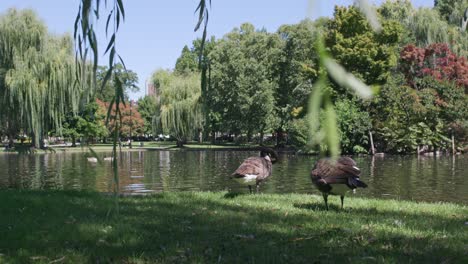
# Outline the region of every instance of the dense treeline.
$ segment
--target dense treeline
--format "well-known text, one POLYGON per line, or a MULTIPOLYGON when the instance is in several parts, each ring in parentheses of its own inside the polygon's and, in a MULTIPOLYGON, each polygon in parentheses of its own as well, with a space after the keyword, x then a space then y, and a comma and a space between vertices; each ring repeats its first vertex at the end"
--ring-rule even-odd
MULTIPOLYGON (((90 69, 76 61, 71 37, 50 34, 42 21, 30 10, 18 11, 13 8, 0 16, 0 131, 1 140, 8 138, 11 146, 14 140, 24 136, 31 138, 33 146, 42 147, 47 136, 64 136, 76 141, 94 142, 109 136, 109 131, 118 126, 121 136, 169 134, 176 138, 179 146, 188 140, 209 141, 227 140, 287 146, 308 150, 310 125, 308 104, 317 79, 327 74, 320 66, 320 57, 317 53, 318 39, 323 39, 326 51, 355 76, 371 86, 378 93, 370 100, 363 100, 331 79, 327 79, 325 89, 331 98, 336 114, 342 151, 348 153, 369 152, 371 134, 377 151, 404 153, 415 152, 419 147, 426 151, 448 149, 453 135, 457 147, 465 150, 468 139, 467 107, 468 69, 467 57, 468 53, 468 1, 436 0, 434 8, 414 8, 408 0, 387 1, 377 8, 382 27, 381 31, 373 31, 364 16, 354 7, 336 7, 333 18, 321 18, 314 21, 304 20, 297 24, 280 26, 275 32, 258 29, 247 22, 229 32, 222 39, 194 40, 192 47, 185 46, 172 71, 157 70, 151 78, 157 94, 140 99, 137 104, 128 102, 128 92, 137 91, 138 75, 117 63, 106 85, 99 89, 106 78, 108 67, 98 67, 95 84, 91 69, 78 75, 90 75, 86 78, 77 75, 77 69, 90 69), (106 109, 115 99, 116 84, 123 89, 125 105, 120 104, 118 113, 106 109), (106 121, 117 115, 123 118, 119 123, 106 121)), ((326 151, 327 144, 319 146, 326 151)))
MULTIPOLYGON (((113 77, 99 90, 95 87, 101 87, 107 71, 107 67, 101 67, 97 69, 96 83, 93 83, 93 74, 89 67, 82 74, 87 78, 77 78, 77 68, 86 69, 76 60, 71 35, 54 35, 48 32, 45 23, 38 18, 34 11, 10 9, 0 17, 0 141, 8 140, 8 147, 14 147, 15 140, 26 140, 31 139, 31 145, 37 148, 44 148, 46 140, 52 136, 69 138, 74 146, 77 140, 84 142, 94 142, 99 138, 105 139, 115 125, 112 121, 106 125, 107 107, 114 97, 114 88, 116 79, 122 84, 126 101, 128 101, 128 91, 138 91, 136 85, 138 79, 137 74, 119 64, 113 69, 113 77)), ((119 106, 122 118, 119 129, 122 137, 129 137, 132 133, 137 134, 144 133, 144 121, 140 115, 137 108, 132 102, 127 102, 125 106, 119 106)), ((114 110, 110 116, 115 115, 114 110)))
MULTIPOLYGON (((272 144, 294 146, 307 149, 307 101, 321 72, 315 47, 318 35, 324 37, 327 51, 350 72, 378 91, 372 100, 366 102, 329 79, 328 85, 336 109, 342 151, 349 153, 361 153, 370 151, 370 134, 372 133, 377 151, 404 153, 414 152, 420 147, 427 150, 438 150, 449 149, 452 134, 459 148, 465 148, 468 138, 467 108, 468 70, 468 33, 463 24, 463 17, 468 1, 435 1, 435 8, 414 8, 408 0, 384 1, 378 10, 382 26, 380 33, 373 31, 362 13, 355 7, 336 7, 333 18, 321 18, 315 21, 305 20, 297 24, 281 26, 276 32, 270 33, 263 29, 255 29, 253 25, 246 23, 226 34, 222 39, 210 38, 200 58, 200 40, 196 40, 191 48, 184 47, 173 72, 165 71, 165 75, 175 79, 183 79, 191 73, 202 73, 201 88, 193 84, 192 93, 201 93, 196 102, 200 106, 190 105, 194 109, 203 109, 203 116, 192 124, 185 137, 197 138, 202 130, 205 140, 214 140, 221 135, 230 135, 237 141, 255 141, 261 144, 266 134, 273 133, 272 144)), ((152 78, 156 90, 165 91, 170 84, 164 83, 159 70, 152 78)), ((171 99, 163 94, 158 94, 158 98, 167 102, 158 106, 159 114, 171 99)), ((174 123, 179 122, 177 117, 173 116, 174 123)), ((182 99, 174 97, 175 102, 182 99)))

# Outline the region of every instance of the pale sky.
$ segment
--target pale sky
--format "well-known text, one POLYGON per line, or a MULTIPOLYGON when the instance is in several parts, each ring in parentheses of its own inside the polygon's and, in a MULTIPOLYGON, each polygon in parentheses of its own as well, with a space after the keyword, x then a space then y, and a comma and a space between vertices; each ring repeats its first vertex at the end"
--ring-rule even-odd
MULTIPOLYGON (((145 95, 145 82, 156 69, 163 68, 172 69, 184 45, 191 46, 192 41, 202 35, 202 31, 192 32, 197 21, 197 16, 194 12, 199 0, 184 1, 180 0, 158 1, 152 0, 125 0, 124 3, 126 15, 126 19, 117 36, 117 48, 127 67, 138 74, 140 92, 129 95, 133 100, 145 95)), ((238 0, 234 1, 220 0, 212 0, 208 30, 208 36, 214 35, 217 39, 245 22, 250 22, 257 28, 266 28, 268 32, 275 32, 280 25, 297 23, 308 16, 307 12, 308 0, 238 0)), ((9 8, 30 8, 36 11, 41 19, 46 23, 50 32, 61 34, 68 32, 73 34, 73 27, 80 0, 0 0, 0 13, 4 13, 9 8)), ((313 19, 319 16, 332 16, 334 5, 348 6, 352 4, 353 0, 316 0, 314 6, 313 19)), ((412 0, 413 6, 418 7, 422 6, 433 7, 433 0, 412 0)), ((101 37, 99 47, 101 53, 105 50, 106 39, 101 37)), ((106 58, 100 57, 100 64, 107 64, 106 58)), ((379 5, 383 0, 371 1, 379 5)), ((105 17, 99 24, 105 25, 105 17)))

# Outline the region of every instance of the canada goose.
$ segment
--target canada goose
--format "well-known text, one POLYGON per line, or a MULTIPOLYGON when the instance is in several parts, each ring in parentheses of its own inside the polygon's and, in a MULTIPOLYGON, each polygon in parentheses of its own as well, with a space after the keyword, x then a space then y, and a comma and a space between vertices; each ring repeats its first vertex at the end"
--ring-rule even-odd
POLYGON ((341 208, 343 208, 344 196, 346 192, 352 190, 354 192, 357 187, 367 188, 367 184, 363 182, 359 179, 360 169, 356 166, 356 162, 352 159, 348 157, 340 157, 338 160, 334 161, 330 159, 321 159, 317 161, 311 173, 311 178, 316 187, 321 191, 325 202, 326 208, 328 211, 328 195, 340 195, 341 201, 341 208))
POLYGON ((264 147, 260 147, 260 157, 250 157, 244 160, 242 164, 238 168, 230 177, 233 178, 238 182, 244 185, 248 185, 250 193, 252 193, 252 185, 255 184, 257 193, 259 192, 259 186, 261 182, 271 175, 272 169, 272 164, 276 162, 278 158, 277 154, 274 150, 264 147))

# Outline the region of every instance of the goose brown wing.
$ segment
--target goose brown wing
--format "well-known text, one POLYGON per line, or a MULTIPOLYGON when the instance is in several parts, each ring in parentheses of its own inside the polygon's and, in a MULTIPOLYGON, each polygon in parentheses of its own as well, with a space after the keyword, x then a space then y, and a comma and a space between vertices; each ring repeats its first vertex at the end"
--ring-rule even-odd
POLYGON ((312 178, 316 181, 323 180, 328 184, 348 184, 349 177, 353 177, 348 171, 344 170, 340 163, 334 163, 331 161, 326 159, 322 159, 317 162, 314 168, 311 173, 312 178))
POLYGON ((264 176, 266 172, 267 174, 266 166, 264 166, 265 159, 260 157, 251 157, 244 160, 244 161, 232 175, 235 177, 244 177, 246 174, 264 176))

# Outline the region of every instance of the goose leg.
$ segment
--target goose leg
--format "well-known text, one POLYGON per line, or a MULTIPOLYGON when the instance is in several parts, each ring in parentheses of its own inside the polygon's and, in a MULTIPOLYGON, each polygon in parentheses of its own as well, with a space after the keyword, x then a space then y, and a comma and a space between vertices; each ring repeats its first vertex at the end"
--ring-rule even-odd
POLYGON ((326 208, 327 212, 329 208, 328 205, 328 194, 323 193, 323 195, 322 193, 325 202, 326 208))
POLYGON ((250 194, 252 194, 252 186, 250 185, 248 185, 250 194))
POLYGON ((344 197, 344 195, 342 195, 340 196, 341 200, 341 209, 343 209, 344 197))
POLYGON ((256 184, 256 189, 257 195, 259 192, 260 185, 258 184, 256 184))

